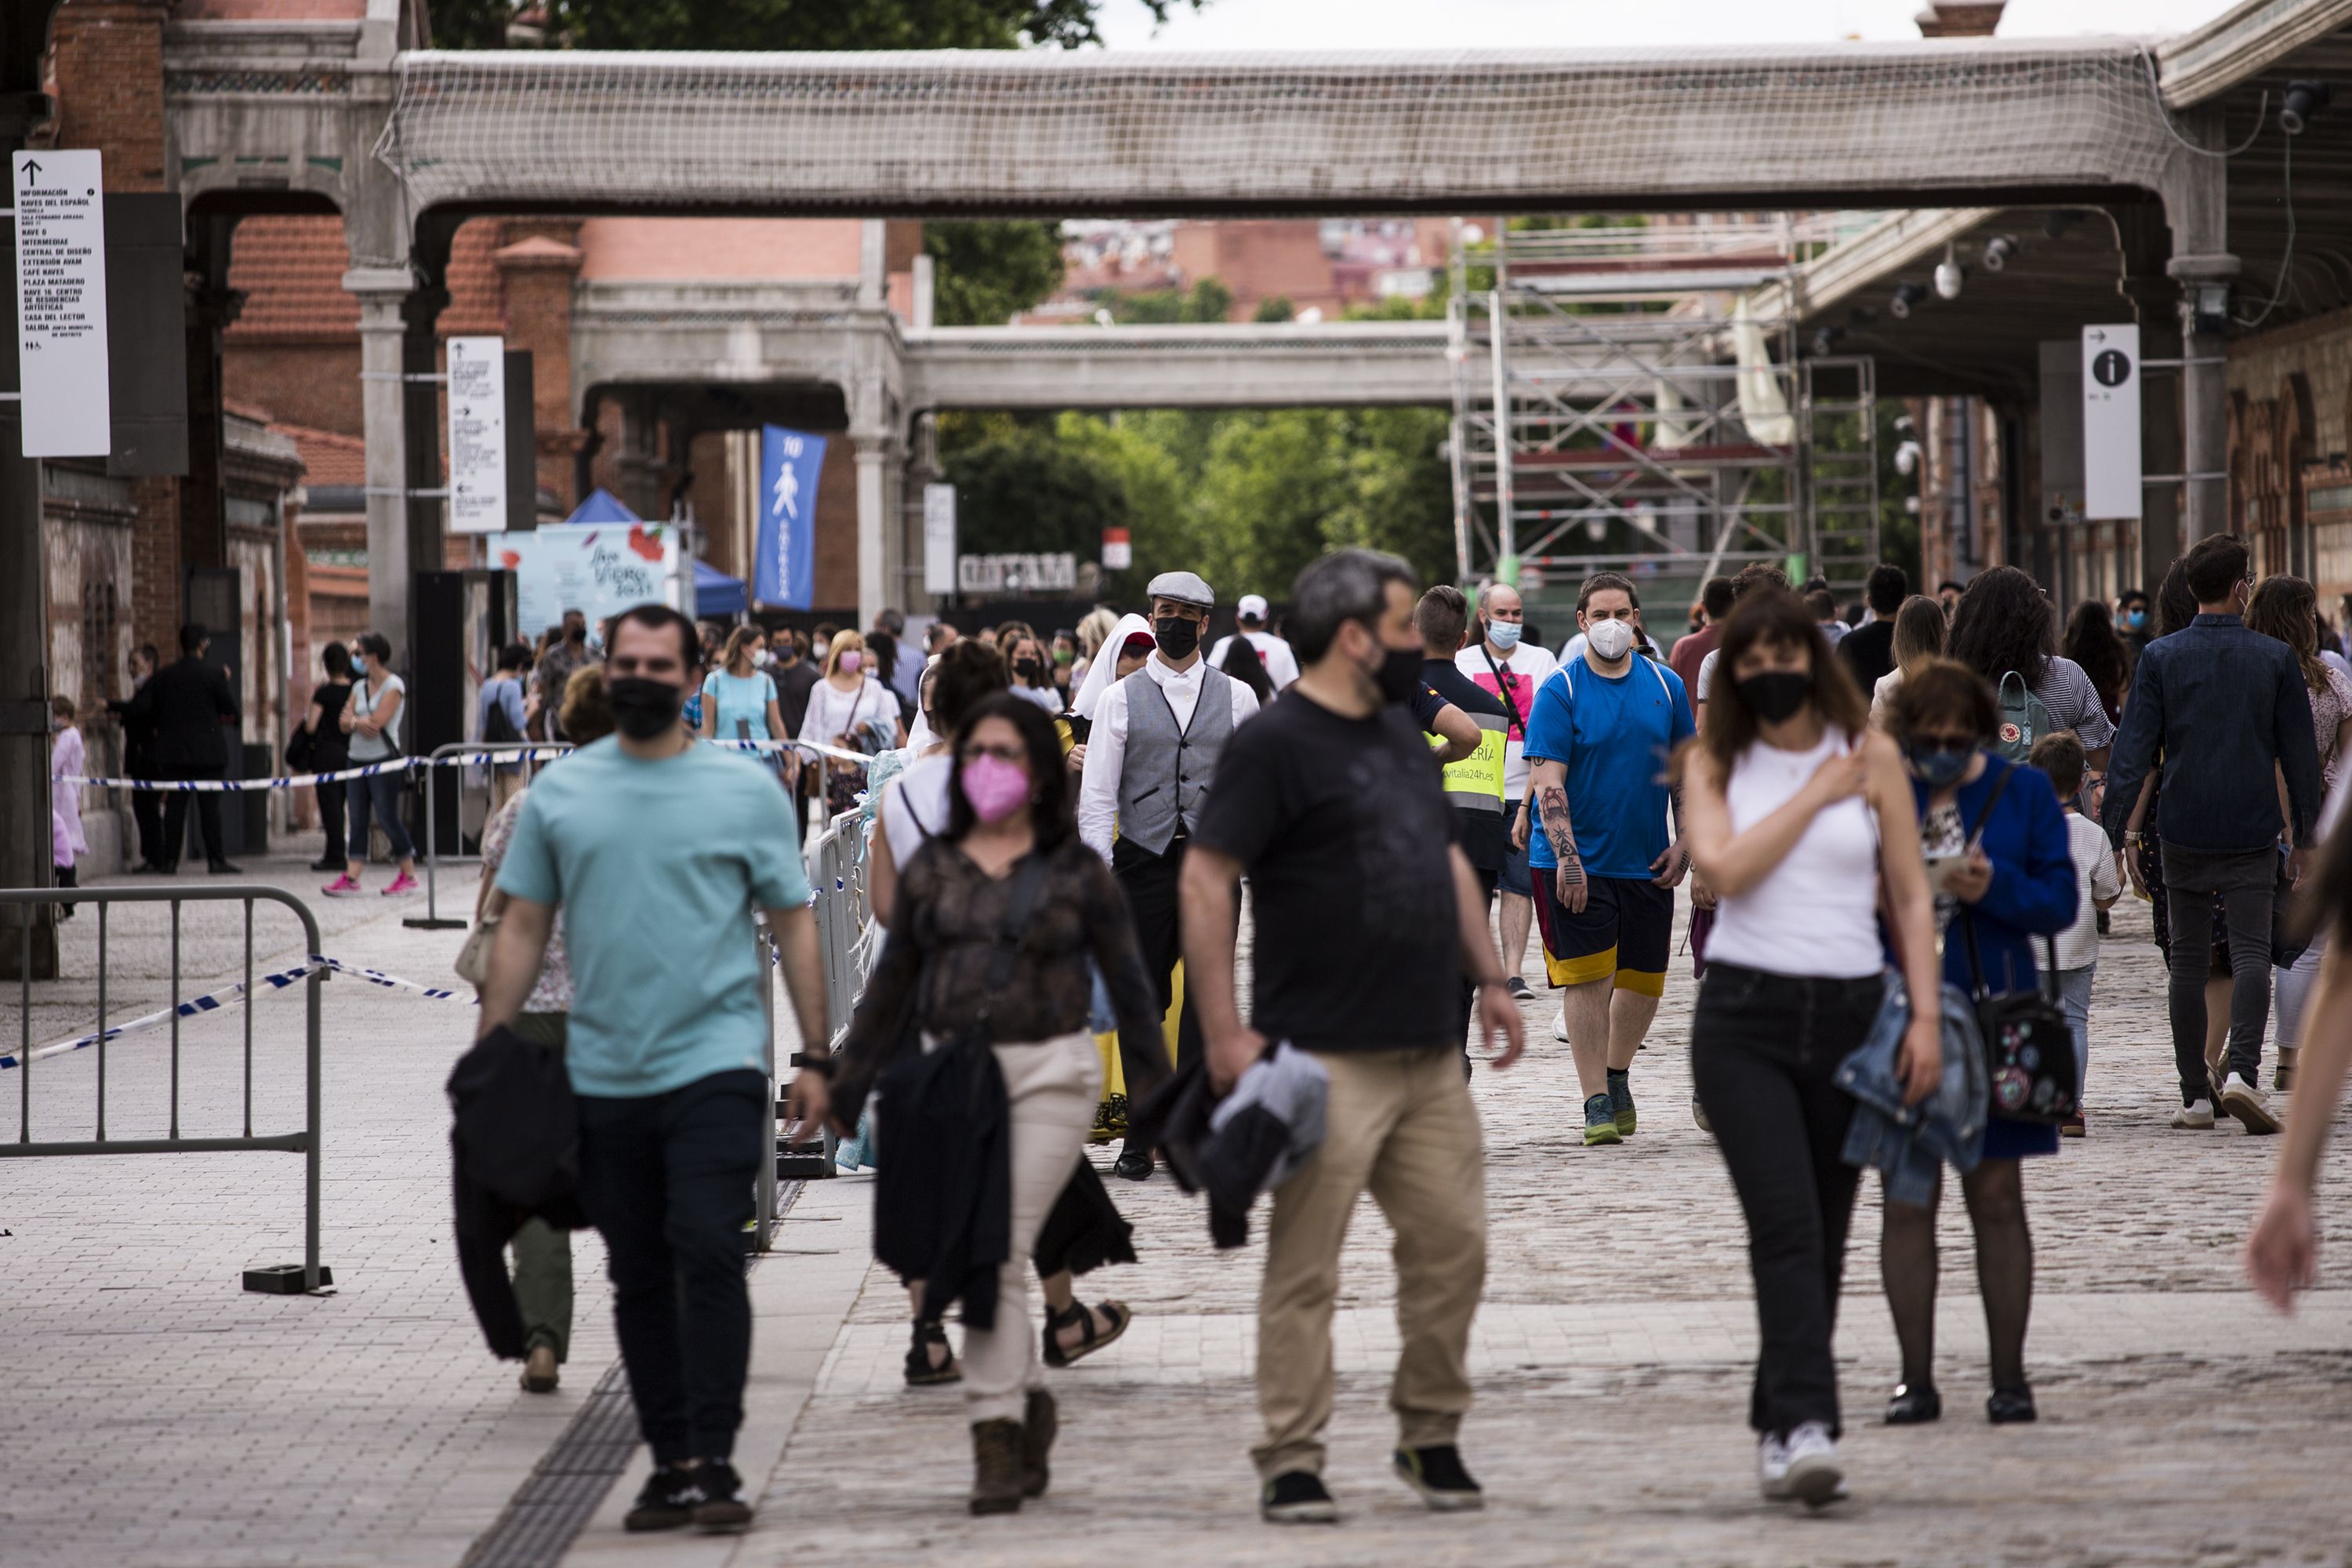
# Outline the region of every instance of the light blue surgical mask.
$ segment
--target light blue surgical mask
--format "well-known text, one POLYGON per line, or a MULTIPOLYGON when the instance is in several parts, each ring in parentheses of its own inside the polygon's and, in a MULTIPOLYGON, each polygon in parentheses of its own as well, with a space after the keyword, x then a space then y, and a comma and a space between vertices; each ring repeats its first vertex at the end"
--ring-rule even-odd
POLYGON ((1489 621, 1487 629, 1489 640, 1493 645, 1507 653, 1515 648, 1520 641, 1523 634, 1523 627, 1521 624, 1489 621))

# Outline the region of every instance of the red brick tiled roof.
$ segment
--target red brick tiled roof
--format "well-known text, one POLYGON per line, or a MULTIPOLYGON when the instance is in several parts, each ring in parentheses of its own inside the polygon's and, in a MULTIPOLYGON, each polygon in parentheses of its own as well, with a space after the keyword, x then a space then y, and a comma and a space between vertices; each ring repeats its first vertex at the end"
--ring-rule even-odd
POLYGON ((367 0, 176 0, 170 9, 174 21, 229 20, 243 21, 364 20, 367 0))
POLYGON ((341 285, 351 260, 341 218, 331 216, 257 216, 242 219, 236 231, 229 277, 230 287, 247 294, 243 310, 224 334, 227 342, 356 342, 359 303, 341 285))
POLYGON ((270 428, 293 438, 306 468, 305 484, 310 487, 362 486, 365 483, 365 442, 358 437, 278 422, 270 428))

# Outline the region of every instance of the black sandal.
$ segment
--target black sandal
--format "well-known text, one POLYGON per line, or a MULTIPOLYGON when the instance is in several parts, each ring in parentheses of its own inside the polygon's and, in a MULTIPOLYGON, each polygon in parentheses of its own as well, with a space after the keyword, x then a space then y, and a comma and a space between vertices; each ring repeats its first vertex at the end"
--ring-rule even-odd
POLYGON ((1043 1356, 1046 1366, 1061 1369, 1102 1349, 1120 1338, 1132 1321, 1132 1312, 1124 1304, 1108 1300, 1093 1310, 1076 1300, 1066 1313, 1048 1312, 1043 1334, 1043 1356), (1075 1324, 1084 1326, 1084 1338, 1075 1346, 1065 1347, 1058 1338, 1059 1328, 1075 1324), (1097 1330, 1094 1311, 1098 1310, 1111 1322, 1108 1330, 1097 1330))
POLYGON ((917 1321, 913 1326, 911 1343, 905 1361, 905 1381, 908 1386, 929 1386, 959 1383, 962 1375, 960 1364, 954 1355, 941 1321, 917 1321), (934 1346, 948 1352, 943 1362, 934 1363, 929 1352, 934 1346))

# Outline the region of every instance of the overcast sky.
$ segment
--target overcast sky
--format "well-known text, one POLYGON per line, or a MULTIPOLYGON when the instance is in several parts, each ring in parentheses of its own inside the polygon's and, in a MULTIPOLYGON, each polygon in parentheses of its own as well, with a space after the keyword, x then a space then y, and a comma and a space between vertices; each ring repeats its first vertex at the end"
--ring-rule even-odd
MULTIPOLYGON (((1182 10, 1157 31, 1140 0, 1109 0, 1099 26, 1108 45, 1120 48, 1247 50, 1317 48, 1559 48, 1681 43, 1818 42, 1854 37, 1875 40, 1915 38, 1922 0, 1212 0, 1198 15, 1182 10)), ((2000 28, 2002 37, 2098 33, 2164 36, 2188 29, 2228 9, 2231 0, 2011 0, 2000 28)))

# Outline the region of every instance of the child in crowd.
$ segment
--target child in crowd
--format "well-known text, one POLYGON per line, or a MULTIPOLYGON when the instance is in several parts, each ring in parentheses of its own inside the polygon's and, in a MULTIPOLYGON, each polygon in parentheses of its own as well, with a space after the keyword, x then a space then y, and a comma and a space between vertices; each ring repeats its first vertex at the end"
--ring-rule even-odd
MULTIPOLYGON (((2096 967, 2099 938, 2097 921, 2121 897, 2122 887, 2116 862, 2101 827, 2076 810, 2086 765, 2085 752, 2074 731, 2048 732, 2033 744, 2027 761, 2049 776, 2066 816, 2070 850, 2078 885, 2078 913, 2072 926, 2055 937, 2056 968, 2053 975, 2073 1035, 2080 1081, 2087 1084, 2088 1015, 2096 967)), ((2084 1137, 2085 1127, 2079 1109, 2060 1129, 2065 1137, 2084 1137)))
MULTIPOLYGON (((80 818, 79 784, 56 781, 87 774, 85 742, 75 725, 75 706, 72 700, 61 695, 51 698, 54 731, 51 773, 54 886, 62 889, 77 888, 75 862, 89 850, 80 818)), ((58 905, 58 919, 70 919, 76 907, 69 903, 58 905)))

